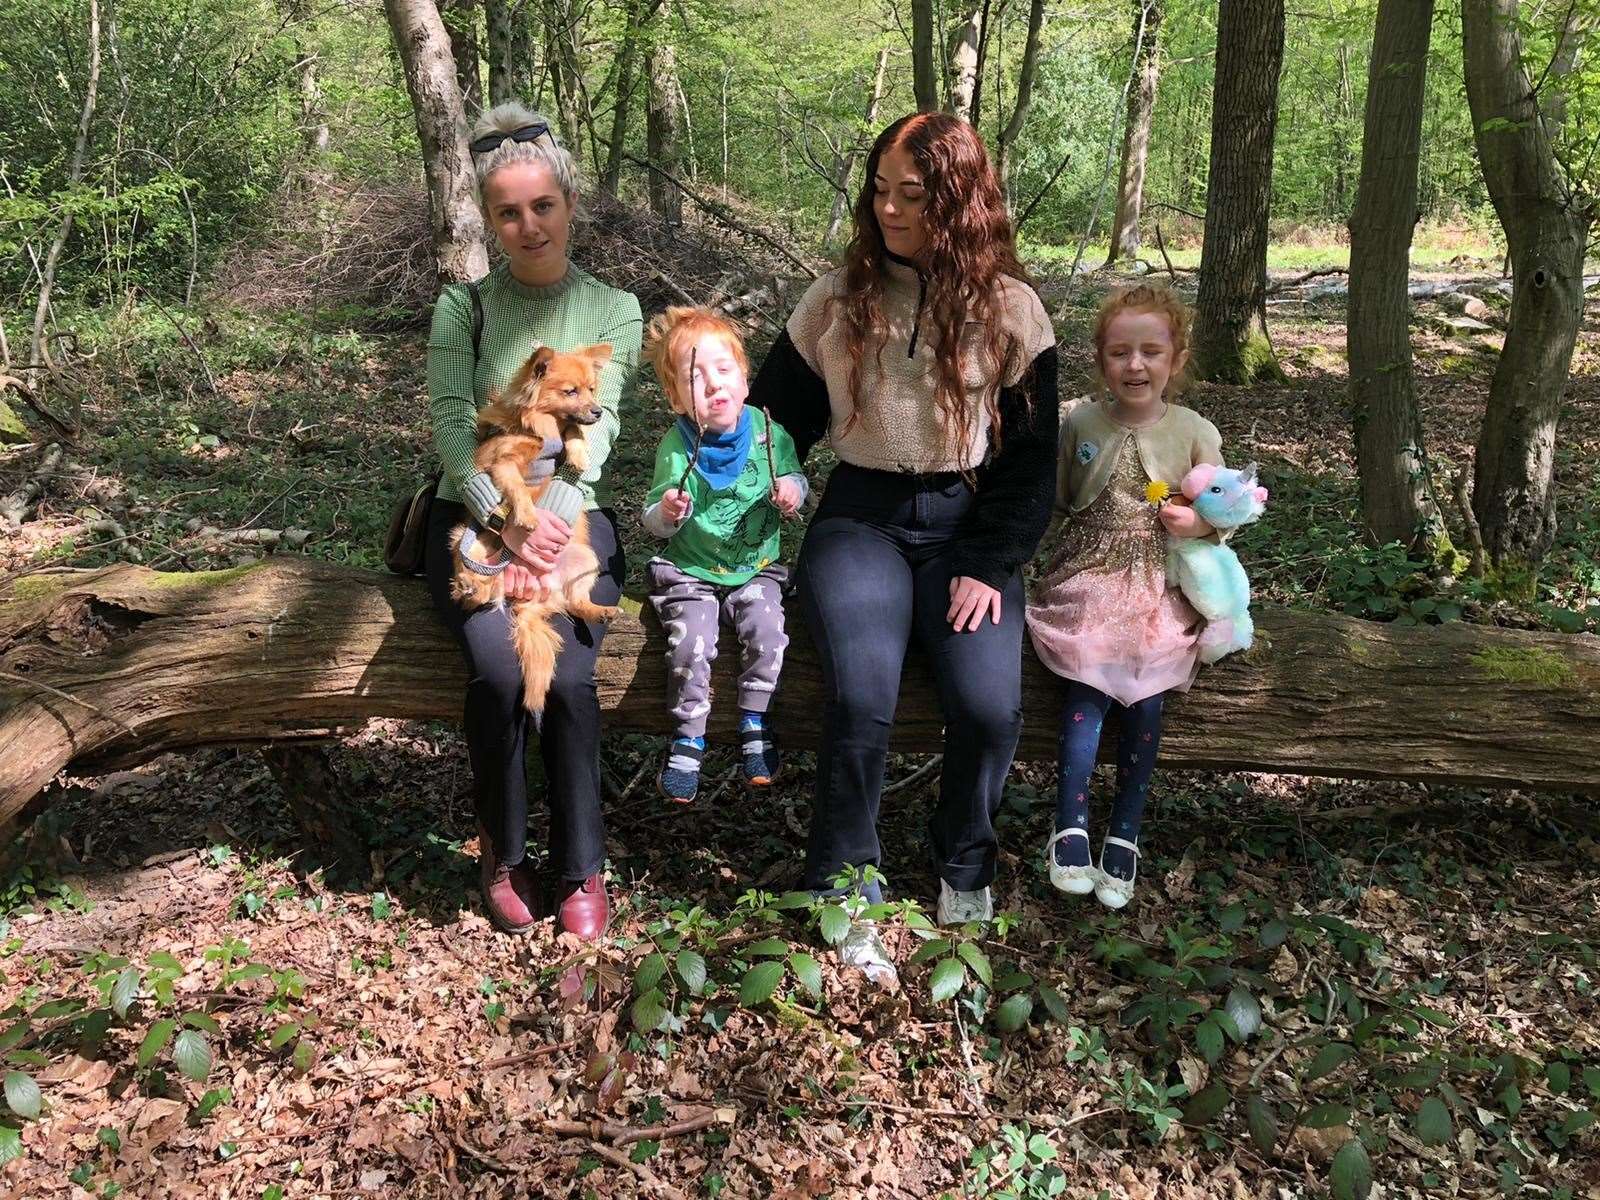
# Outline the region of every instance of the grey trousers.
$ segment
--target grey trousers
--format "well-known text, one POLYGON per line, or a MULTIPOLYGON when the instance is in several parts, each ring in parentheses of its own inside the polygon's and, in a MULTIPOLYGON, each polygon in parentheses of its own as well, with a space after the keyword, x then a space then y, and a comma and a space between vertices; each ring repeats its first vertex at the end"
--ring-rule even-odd
POLYGON ((710 667, 716 656, 720 619, 725 618, 737 634, 741 649, 741 666, 738 681, 738 702, 740 709, 765 713, 777 684, 788 639, 784 630, 783 590, 788 574, 786 567, 773 563, 741 586, 716 585, 684 573, 667 560, 655 558, 646 567, 649 598, 666 632, 669 709, 678 723, 678 737, 703 737, 710 709, 710 667))

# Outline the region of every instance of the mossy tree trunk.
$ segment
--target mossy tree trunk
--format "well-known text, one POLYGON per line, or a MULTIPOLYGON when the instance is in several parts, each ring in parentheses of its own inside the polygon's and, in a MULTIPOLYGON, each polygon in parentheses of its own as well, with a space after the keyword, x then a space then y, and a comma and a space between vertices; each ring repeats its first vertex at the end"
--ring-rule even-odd
POLYGON ((1283 0, 1223 0, 1219 9, 1208 189, 1193 342, 1195 369, 1201 379, 1244 384, 1258 378, 1281 378, 1265 323, 1266 258, 1278 90, 1284 42, 1285 17, 1283 0))
POLYGON ((1537 93, 1524 63, 1516 0, 1462 0, 1463 64, 1475 141, 1489 194, 1506 235, 1514 285, 1505 342, 1495 371, 1476 451, 1473 507, 1489 556, 1499 565, 1538 561, 1550 547, 1555 536, 1554 467, 1558 420, 1583 309, 1583 263, 1595 201, 1573 182, 1557 159, 1552 139, 1566 108, 1559 92, 1576 59, 1577 6, 1567 7, 1569 25, 1560 32, 1557 51, 1537 93))
POLYGON ((1417 404, 1409 329, 1408 266, 1413 227, 1417 219, 1418 164, 1433 0, 1380 0, 1369 75, 1357 203, 1352 216, 1348 305, 1349 383, 1363 518, 1369 540, 1380 545, 1396 540, 1416 549, 1425 545, 1439 528, 1439 513, 1429 498, 1422 425, 1417 404))
MULTIPOLYGON (((459 650, 436 619, 421 582, 291 557, 228 571, 171 575, 129 566, 25 576, 0 587, 0 822, 6 821, 63 770, 90 772, 139 762, 160 752, 214 744, 271 744, 358 728, 370 717, 457 720, 466 679, 459 650)), ((1160 754, 1167 766, 1600 791, 1600 638, 1467 627, 1405 628, 1332 615, 1268 609, 1259 615, 1255 649, 1204 672, 1192 692, 1172 700, 1160 754)), ((597 682, 608 729, 667 734, 665 641, 655 620, 624 616, 612 624, 597 665, 597 682)), ((816 747, 823 688, 817 657, 797 613, 790 612, 791 645, 774 711, 775 727, 792 750, 816 747)), ((942 746, 944 724, 926 662, 913 652, 903 678, 892 743, 902 751, 934 751, 942 746)), ((1018 758, 1052 761, 1062 685, 1024 649, 1024 728, 1018 758)), ((716 666, 713 737, 734 737, 736 655, 721 655, 716 666)))

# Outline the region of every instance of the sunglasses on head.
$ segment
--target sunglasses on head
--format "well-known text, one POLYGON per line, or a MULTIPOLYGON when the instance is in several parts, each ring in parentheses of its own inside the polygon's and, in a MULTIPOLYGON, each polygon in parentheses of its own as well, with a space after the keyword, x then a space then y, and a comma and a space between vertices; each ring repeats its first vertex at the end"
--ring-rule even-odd
POLYGON ((524 143, 532 142, 543 136, 549 136, 552 148, 556 148, 557 144, 548 124, 544 122, 537 122, 521 127, 511 132, 494 132, 478 138, 468 144, 472 153, 479 155, 491 152, 508 140, 524 143))

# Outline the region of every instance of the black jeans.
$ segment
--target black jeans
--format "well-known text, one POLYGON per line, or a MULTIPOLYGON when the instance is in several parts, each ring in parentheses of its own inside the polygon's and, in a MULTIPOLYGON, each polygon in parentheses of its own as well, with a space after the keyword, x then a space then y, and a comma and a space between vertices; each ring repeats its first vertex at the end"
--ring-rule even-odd
MULTIPOLYGON (((601 867, 605 854, 599 771, 600 711, 594 666, 605 629, 598 623, 576 623, 566 616, 554 618, 564 637, 544 712, 530 715, 523 705, 521 668, 511 642, 508 614, 497 606, 466 612, 449 594, 454 565, 448 543, 450 531, 468 516, 463 504, 434 500, 427 541, 426 573, 435 609, 463 648, 469 671, 464 724, 474 778, 477 815, 493 839, 495 852, 509 865, 523 861, 529 804, 524 756, 530 722, 536 730, 547 778, 550 814, 549 864, 566 880, 583 880, 601 867)), ((588 535, 602 568, 591 595, 596 604, 616 604, 627 571, 612 512, 605 510, 588 513, 588 535)))
POLYGON ((945 747, 939 799, 928 830, 938 873, 956 890, 977 890, 993 880, 997 848, 993 822, 1021 728, 1021 650, 1024 592, 1019 572, 1002 589, 1001 622, 958 634, 946 619, 950 603, 949 541, 972 505, 972 494, 958 476, 905 476, 842 464, 835 469, 803 544, 798 569, 800 594, 824 679, 823 732, 804 886, 820 890, 845 867, 880 863, 876 826, 884 768, 906 650, 913 637, 930 660, 945 721, 945 747))

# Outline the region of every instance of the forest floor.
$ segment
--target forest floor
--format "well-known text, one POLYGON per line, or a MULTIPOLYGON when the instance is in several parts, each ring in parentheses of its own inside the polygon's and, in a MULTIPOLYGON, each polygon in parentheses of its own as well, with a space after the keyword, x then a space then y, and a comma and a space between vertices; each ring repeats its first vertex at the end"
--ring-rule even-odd
MULTIPOLYGON (((1592 802, 1556 795, 1209 772, 1157 772, 1137 898, 1119 914, 1053 892, 1041 860, 1053 808, 1054 770, 1017 765, 1006 790, 995 925, 934 937, 923 915, 937 889, 920 834, 937 783, 928 759, 893 757, 881 823, 894 910, 884 917, 903 987, 887 993, 834 966, 829 909, 793 904, 814 765, 796 754, 775 788, 739 794, 726 746, 713 750, 702 800, 674 807, 653 794, 659 741, 615 735, 602 748, 615 920, 606 946, 590 951, 541 927, 522 939, 494 933, 477 901, 469 763, 454 727, 377 722, 333 748, 340 807, 370 854, 326 870, 295 828, 264 760, 248 750, 168 755, 133 771, 60 781, 51 806, 12 846, 0 892, 0 1044, 10 1108, 39 1118, 0 1125, 1 1197, 545 1196, 1267 1198, 1370 1195, 1600 1198, 1600 832, 1592 802)), ((311 530, 305 553, 372 567, 389 501, 428 447, 419 331, 330 332, 306 319, 221 310, 186 322, 192 345, 156 314, 109 316, 80 397, 86 436, 36 516, 0 546, 0 572, 131 558, 177 570, 229 563, 200 526, 311 530), (125 536, 90 530, 111 514, 125 536)), ((1557 450, 1561 536, 1538 576, 1510 595, 1358 543, 1345 391, 1342 301, 1275 304, 1272 331, 1287 380, 1248 388, 1196 387, 1189 401, 1220 425, 1231 457, 1260 461, 1273 505, 1237 543, 1263 600, 1425 623, 1451 618, 1594 631, 1600 596, 1600 305, 1589 306, 1557 450)), ((1446 336, 1419 305, 1418 385, 1440 492, 1471 453, 1500 335, 1446 336)), ((626 417, 612 467, 633 563, 647 557, 635 516, 666 416, 649 385, 626 417)), ((1064 396, 1089 388, 1086 327, 1107 277, 1069 282, 1045 269, 1041 288, 1060 322, 1064 396)), ((0 494, 29 475, 40 448, 0 453, 0 494)))

